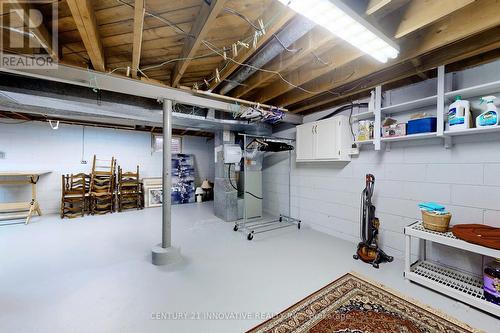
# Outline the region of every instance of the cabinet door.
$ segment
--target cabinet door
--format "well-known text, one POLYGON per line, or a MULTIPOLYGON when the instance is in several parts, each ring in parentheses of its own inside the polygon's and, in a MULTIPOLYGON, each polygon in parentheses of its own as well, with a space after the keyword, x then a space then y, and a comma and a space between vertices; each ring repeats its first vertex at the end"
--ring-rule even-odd
POLYGON ((314 130, 316 123, 309 123, 301 125, 296 127, 296 160, 312 160, 314 157, 314 148, 315 144, 314 141, 315 137, 314 130))
POLYGON ((317 122, 316 123, 316 127, 314 131, 316 136, 316 151, 315 158, 323 160, 330 159, 339 159, 340 155, 338 138, 339 128, 339 119, 329 119, 317 122))

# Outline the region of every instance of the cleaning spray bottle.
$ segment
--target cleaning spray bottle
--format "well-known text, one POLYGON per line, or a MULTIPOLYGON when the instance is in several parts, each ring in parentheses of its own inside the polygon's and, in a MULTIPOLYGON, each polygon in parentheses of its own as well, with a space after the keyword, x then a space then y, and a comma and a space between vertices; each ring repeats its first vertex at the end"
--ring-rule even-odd
POLYGON ((467 129, 471 127, 471 120, 470 105, 469 101, 462 100, 461 96, 456 96, 455 101, 450 106, 448 112, 448 116, 449 130, 452 131, 467 129))
POLYGON ((489 127, 498 126, 499 122, 497 107, 495 106, 494 101, 497 98, 494 96, 488 96, 480 98, 480 104, 486 101, 486 109, 487 111, 479 115, 476 119, 476 127, 489 127))

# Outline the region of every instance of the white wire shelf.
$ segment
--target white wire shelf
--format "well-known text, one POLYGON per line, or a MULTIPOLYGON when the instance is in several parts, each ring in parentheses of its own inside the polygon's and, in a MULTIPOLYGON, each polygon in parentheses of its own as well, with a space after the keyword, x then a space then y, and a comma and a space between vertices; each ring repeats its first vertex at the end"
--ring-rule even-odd
POLYGON ((405 228, 405 234, 408 235, 453 247, 456 248, 461 249, 479 254, 496 258, 500 258, 500 250, 497 250, 474 244, 461 240, 455 237, 452 232, 441 233, 430 230, 424 228, 422 222, 419 222, 405 228))
POLYGON ((403 136, 391 137, 383 137, 381 138, 381 142, 396 142, 400 141, 417 140, 422 139, 435 138, 437 137, 436 132, 429 132, 431 133, 426 133, 412 134, 403 136))
POLYGON ((405 277, 415 282, 438 291, 446 295, 499 317, 500 315, 500 306, 485 300, 482 287, 483 283, 481 277, 465 273, 428 261, 417 261, 411 268, 410 272, 405 272, 405 277))
POLYGON ((375 115, 372 111, 369 111, 360 113, 356 114, 353 114, 352 117, 355 120, 364 120, 372 118, 376 117, 375 116, 375 115))
POLYGON ((500 132, 500 126, 497 126, 493 127, 487 127, 471 128, 462 130, 452 131, 445 131, 444 134, 446 136, 460 136, 465 135, 480 134, 487 133, 500 132))
POLYGON ((475 253, 486 256, 498 258, 500 255, 500 250, 497 250, 466 242, 455 237, 452 232, 448 232, 442 233, 429 230, 424 228, 422 222, 417 222, 404 228, 406 242, 405 259, 405 278, 425 286, 445 295, 492 314, 500 318, 500 306, 485 300, 483 290, 483 284, 481 276, 477 276, 469 273, 450 268, 440 264, 432 262, 426 260, 426 241, 432 242, 475 253), (412 237, 416 238, 420 240, 420 252, 418 261, 410 266, 411 254, 411 243, 412 237))
POLYGON ((416 110, 425 107, 431 106, 435 107, 437 104, 437 95, 426 97, 397 104, 383 107, 381 109, 382 114, 390 114, 402 112, 408 112, 416 110))
POLYGON ((448 102, 454 100, 457 95, 461 95, 464 100, 471 97, 477 97, 491 95, 489 94, 500 92, 500 81, 496 81, 464 88, 444 93, 446 98, 448 102))

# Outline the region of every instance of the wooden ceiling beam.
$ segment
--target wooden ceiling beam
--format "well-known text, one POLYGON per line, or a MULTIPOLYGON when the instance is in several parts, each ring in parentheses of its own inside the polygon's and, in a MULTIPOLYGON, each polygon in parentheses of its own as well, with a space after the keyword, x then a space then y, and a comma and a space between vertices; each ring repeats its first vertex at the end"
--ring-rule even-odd
MULTIPOLYGON (((339 66, 336 70, 321 76, 300 87, 304 89, 317 92, 326 92, 348 83, 415 58, 444 46, 458 41, 494 27, 500 24, 500 17, 497 13, 500 9, 500 0, 485 0, 480 2, 475 2, 463 10, 454 12, 445 20, 439 21, 423 29, 421 33, 414 37, 405 39, 401 44, 401 52, 398 58, 385 64, 381 64, 374 61, 366 54, 362 59, 343 66, 339 66), (351 72, 355 73, 347 79, 346 75, 351 72), (462 24, 452 24, 448 22, 462 22, 462 24)), ((295 88, 284 96, 280 96, 278 104, 273 100, 273 105, 288 106, 313 97, 313 94, 295 88)))
POLYGON ((442 0, 438 1, 428 0, 419 0, 410 2, 396 31, 395 38, 400 38, 405 36, 410 33, 423 28, 428 25, 476 1, 477 0, 442 0))
MULTIPOLYGON (((46 51, 53 60, 58 61, 59 59, 59 52, 58 48, 54 45, 52 36, 47 29, 43 23, 33 21, 35 18, 30 15, 30 10, 32 7, 25 2, 21 2, 16 0, 17 1, 10 2, 11 10, 16 10, 16 12, 20 17, 24 24, 28 29, 35 37, 37 41, 46 51)), ((1 7, 5 6, 5 4, 0 6, 1 7)))
POLYGON ((390 4, 392 0, 369 0, 366 10, 366 14, 369 15, 371 15, 378 11, 382 9, 386 6, 390 4))
MULTIPOLYGON (((266 25, 270 23, 266 28, 266 34, 259 39, 256 44, 256 48, 243 49, 239 51, 238 55, 233 60, 235 61, 228 60, 229 62, 225 69, 220 74, 221 82, 212 81, 208 90, 214 90, 218 85, 232 74, 240 67, 239 63, 245 63, 255 52, 272 38, 274 34, 278 32, 289 20, 295 16, 295 12, 287 8, 278 1, 272 1, 271 5, 263 11, 264 12, 260 18, 264 23, 266 25)), ((251 26, 242 36, 248 37, 254 34, 255 29, 251 26)))
MULTIPOLYGON (((296 86, 301 86, 323 75, 335 70, 339 67, 345 65, 362 56, 364 54, 347 43, 342 43, 335 46, 333 50, 322 54, 320 57, 327 60, 328 64, 318 63, 311 63, 310 65, 301 67, 296 70, 285 75, 286 80, 296 86)), ((264 89, 260 90, 254 96, 259 102, 264 103, 284 94, 288 96, 288 92, 295 92, 296 88, 288 83, 278 78, 277 80, 264 89)))
POLYGON ((104 72, 106 68, 105 58, 102 43, 100 38, 95 15, 91 0, 66 0, 81 37, 94 69, 104 72))
POLYGON ((140 65, 141 52, 142 48, 142 39, 144 23, 145 9, 145 0, 135 0, 134 13, 133 43, 132 64, 132 74, 133 79, 138 77, 137 73, 140 65))
MULTIPOLYGON (((306 65, 307 59, 313 56, 313 52, 329 44, 332 44, 333 36, 329 33, 325 32, 322 28, 316 27, 301 38, 289 48, 297 51, 298 52, 283 52, 264 67, 265 70, 279 72, 283 74, 284 71, 289 71, 294 66, 299 66, 306 65)), ((239 98, 259 86, 276 78, 276 74, 262 71, 258 71, 247 80, 242 83, 245 84, 239 86, 229 95, 239 98)))
POLYGON ((184 43, 183 49, 179 57, 184 60, 177 62, 172 72, 172 87, 177 87, 184 73, 188 67, 191 60, 195 55, 198 50, 200 45, 204 39, 219 14, 224 7, 226 0, 212 0, 209 5, 203 1, 202 6, 196 20, 193 24, 191 30, 184 43))
MULTIPOLYGON (((428 71, 441 65, 445 65, 468 59, 500 49, 500 26, 496 27, 455 43, 451 47, 448 45, 443 46, 439 49, 421 56, 415 61, 402 62, 397 65, 361 78, 337 88, 338 96, 327 98, 322 100, 318 97, 314 97, 303 101, 292 110, 293 113, 300 113, 305 111, 314 110, 318 111, 325 108, 334 106, 335 102, 364 91, 368 91, 381 84, 387 84, 393 82, 428 71)), ((491 57, 486 60, 490 61, 491 57)))
MULTIPOLYGON (((365 16, 372 16, 377 18, 381 18, 407 4, 411 0, 369 0, 365 12, 365 16)), ((419 1, 421 0, 416 0, 419 1)))

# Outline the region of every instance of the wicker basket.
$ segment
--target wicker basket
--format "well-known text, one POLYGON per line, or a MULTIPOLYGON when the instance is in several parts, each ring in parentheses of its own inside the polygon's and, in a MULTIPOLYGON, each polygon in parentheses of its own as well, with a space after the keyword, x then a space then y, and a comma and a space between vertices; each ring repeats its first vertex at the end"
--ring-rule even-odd
POLYGON ((422 211, 423 226, 427 229, 439 232, 447 232, 450 222, 452 215, 448 213, 444 215, 440 215, 432 213, 426 211, 422 211))

